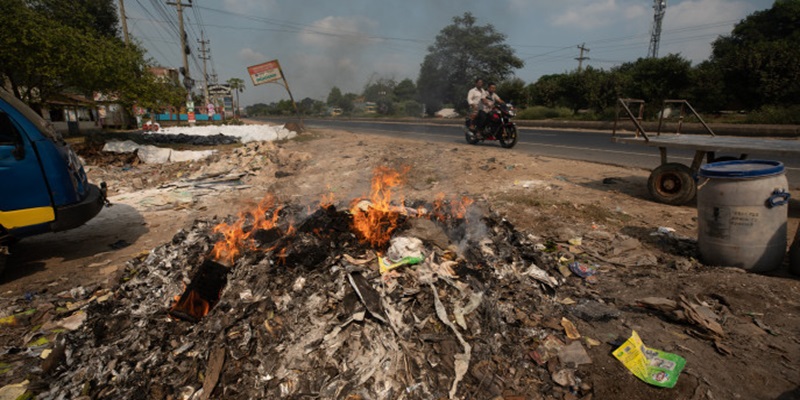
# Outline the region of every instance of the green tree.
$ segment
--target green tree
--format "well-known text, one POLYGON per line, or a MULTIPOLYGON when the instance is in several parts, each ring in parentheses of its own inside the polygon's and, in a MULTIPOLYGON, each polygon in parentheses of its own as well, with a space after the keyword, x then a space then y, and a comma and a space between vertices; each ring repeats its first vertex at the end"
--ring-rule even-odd
POLYGON ((0 81, 7 82, 15 96, 36 108, 66 90, 90 96, 94 91, 117 95, 123 103, 129 105, 138 101, 151 102, 152 93, 160 93, 161 86, 154 86, 155 82, 144 57, 144 52, 138 45, 125 46, 118 38, 98 33, 95 29, 71 26, 48 17, 48 13, 42 10, 40 3, 32 2, 31 8, 24 0, 5 0, 0 3, 0 57, 0 81))
POLYGON ((307 97, 303 99, 298 103, 299 112, 303 114, 308 115, 319 114, 320 110, 324 107, 324 103, 320 101, 307 97))
POLYGON ((394 95, 397 101, 403 102, 415 99, 417 95, 417 90, 416 86, 412 80, 407 78, 398 83, 394 88, 394 95))
POLYGON ((519 78, 516 77, 504 80, 497 85, 497 93, 503 100, 511 103, 518 107, 528 103, 528 94, 525 89, 525 82, 519 78))
POLYGON ((342 93, 340 89, 338 87, 334 86, 335 87, 332 87, 327 98, 327 105, 330 106, 338 106, 338 105, 342 100, 342 93))
POLYGON ((599 114, 616 106, 616 102, 622 90, 623 81, 620 74, 613 71, 607 71, 589 66, 580 73, 576 73, 579 80, 581 82, 580 87, 585 100, 585 106, 599 114))
POLYGON ((777 0, 770 9, 753 13, 736 25, 729 36, 720 37, 712 44, 713 50, 711 61, 717 64, 723 75, 726 90, 730 92, 735 102, 732 106, 754 109, 767 104, 775 105, 796 104, 800 103, 800 48, 800 0, 777 0))
POLYGON ((27 0, 27 3, 32 10, 49 19, 71 27, 85 33, 91 33, 110 38, 117 38, 119 33, 119 21, 116 6, 117 0, 73 0, 69 1, 59 0, 27 0))
POLYGON ((363 94, 365 101, 372 102, 384 102, 388 101, 390 102, 394 100, 394 89, 396 85, 393 79, 378 79, 376 82, 368 83, 365 87, 363 94))
POLYGON ((239 98, 239 93, 245 91, 245 84, 243 79, 237 78, 230 78, 226 82, 230 87, 236 94, 236 104, 234 108, 235 114, 234 113, 235 118, 238 118, 240 113, 239 112, 240 107, 239 98))
POLYGON ((713 112, 722 110, 732 104, 730 93, 726 90, 723 76, 723 72, 720 68, 719 64, 709 61, 705 61, 691 69, 691 83, 688 96, 691 104, 699 111, 713 112))
POLYGON ((561 98, 564 91, 562 80, 563 81, 566 74, 551 74, 542 76, 534 83, 527 86, 526 89, 531 100, 531 105, 540 105, 548 107, 555 107, 561 104, 561 98))
POLYGON ((644 99, 651 108, 650 112, 660 108, 663 100, 673 98, 686 98, 691 81, 690 73, 691 69, 691 62, 676 54, 672 54, 661 58, 640 58, 635 62, 622 64, 616 71, 621 74, 621 95, 625 97, 644 99))
POLYGON ((487 80, 501 81, 512 74, 513 70, 524 67, 524 62, 514 55, 514 50, 505 43, 506 35, 499 32, 490 24, 484 25, 476 25, 476 19, 471 13, 467 12, 452 19, 453 23, 443 28, 437 36, 433 45, 428 48, 428 52, 423 61, 417 83, 417 87, 421 99, 428 107, 430 112, 437 111, 443 103, 455 104, 460 110, 466 108, 466 94, 476 78, 487 80))
POLYGON ((354 105, 355 101, 358 97, 358 95, 353 93, 347 93, 341 97, 337 105, 345 113, 350 113, 354 110, 355 106, 354 105))
POLYGON ((402 103, 402 108, 404 116, 419 117, 422 115, 423 108, 422 104, 413 100, 409 100, 402 103))

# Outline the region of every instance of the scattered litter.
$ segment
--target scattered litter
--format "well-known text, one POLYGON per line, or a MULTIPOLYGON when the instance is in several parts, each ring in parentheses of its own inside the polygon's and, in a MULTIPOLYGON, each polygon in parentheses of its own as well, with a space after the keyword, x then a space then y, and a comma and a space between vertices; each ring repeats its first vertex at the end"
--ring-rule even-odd
POLYGON ((87 313, 79 311, 68 317, 58 322, 58 325, 68 330, 73 331, 79 328, 85 322, 87 318, 87 313))
POLYGON ((570 271, 580 277, 586 279, 592 277, 596 279, 597 278, 593 276, 597 273, 597 268, 595 265, 591 265, 575 261, 568 265, 570 271))
POLYGON ((565 346, 565 343, 553 335, 548 335, 530 355, 538 365, 545 365, 550 358, 557 356, 561 348, 565 346))
POLYGON ((561 326, 563 327, 568 338, 572 340, 578 340, 581 336, 577 329, 573 323, 567 319, 562 317, 561 322, 561 326))
POLYGON ((29 385, 31 381, 25 380, 19 383, 6 385, 7 386, 0 387, 0 400, 10 400, 27 399, 33 397, 22 397, 26 394, 28 385, 29 385))
POLYGON ((677 231, 673 228, 667 227, 663 227, 663 226, 658 228, 656 233, 658 234, 665 235, 670 235, 675 233, 677 231))
POLYGON ((753 322, 760 328, 766 332, 773 336, 778 336, 779 334, 776 330, 767 325, 762 322, 759 318, 753 317, 753 322))
POLYGON ((710 335, 709 339, 716 341, 725 336, 724 330, 718 321, 720 319, 715 312, 706 306, 690 302, 682 295, 677 301, 665 298, 659 298, 651 297, 638 300, 637 303, 642 306, 661 311, 676 320, 689 323, 701 329, 702 333, 710 335))
POLYGON ((524 181, 515 181, 513 185, 518 186, 525 188, 543 188, 547 190, 551 189, 547 181, 539 180, 528 180, 524 181))
POLYGON ((583 301, 579 304, 571 308, 570 311, 576 317, 588 322, 604 322, 619 318, 621 314, 619 310, 609 305, 592 300, 588 301, 583 301))
POLYGON ((582 345, 580 341, 574 341, 568 345, 561 347, 558 352, 559 359, 563 365, 570 367, 574 367, 585 364, 591 364, 592 360, 582 345))
POLYGON ((660 387, 669 388, 674 387, 686 363, 685 359, 677 355, 646 347, 636 332, 637 331, 633 331, 631 337, 618 348, 613 353, 616 358, 622 362, 625 367, 641 380, 649 384, 660 387))
POLYGON ((588 337, 584 337, 584 341, 586 342, 587 346, 591 347, 595 347, 601 345, 601 342, 595 339, 588 337))

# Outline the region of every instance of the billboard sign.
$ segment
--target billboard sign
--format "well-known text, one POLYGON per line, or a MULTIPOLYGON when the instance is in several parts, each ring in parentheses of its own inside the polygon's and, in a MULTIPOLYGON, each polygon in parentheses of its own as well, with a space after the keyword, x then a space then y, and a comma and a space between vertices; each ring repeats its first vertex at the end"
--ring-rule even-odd
POLYGON ((230 86, 225 84, 213 84, 215 85, 210 85, 208 86, 208 90, 209 94, 214 95, 230 95, 232 90, 230 86))
POLYGON ((269 83, 278 80, 282 78, 280 67, 278 60, 273 60, 268 62, 248 67, 248 72, 252 80, 254 86, 269 83))

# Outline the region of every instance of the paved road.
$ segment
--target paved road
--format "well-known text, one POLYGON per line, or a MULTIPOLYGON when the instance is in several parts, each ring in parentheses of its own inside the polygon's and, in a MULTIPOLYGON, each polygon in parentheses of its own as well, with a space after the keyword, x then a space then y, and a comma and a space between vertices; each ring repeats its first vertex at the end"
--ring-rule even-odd
MULTIPOLYGON (((627 145, 612 142, 610 132, 558 130, 520 127, 518 144, 511 151, 523 151, 531 154, 588 161, 616 165, 649 169, 657 167, 660 162, 660 156, 657 148, 635 145, 627 145)), ((466 144, 462 128, 454 121, 453 125, 401 123, 323 119, 306 119, 305 123, 307 127, 339 129, 362 133, 376 134, 447 143, 461 143, 466 144)), ((785 163, 786 174, 792 188, 800 188, 800 157, 793 159, 786 157, 768 157, 785 163)), ((668 149, 668 161, 681 163, 690 165, 695 152, 688 150, 668 149)), ((498 142, 489 142, 477 145, 499 147, 498 142)), ((768 158, 755 155, 749 158, 768 158)), ((717 154, 718 157, 726 154, 717 154)))

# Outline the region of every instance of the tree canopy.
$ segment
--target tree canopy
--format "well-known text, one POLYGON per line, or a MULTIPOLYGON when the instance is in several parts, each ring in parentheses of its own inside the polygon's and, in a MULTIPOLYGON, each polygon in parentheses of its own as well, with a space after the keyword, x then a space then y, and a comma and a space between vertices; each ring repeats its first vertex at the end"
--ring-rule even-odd
POLYGON ((725 86, 729 90, 733 100, 742 108, 753 109, 763 105, 800 104, 800 45, 800 1, 792 0, 775 1, 772 8, 754 13, 737 24, 730 35, 721 37, 714 42, 711 62, 719 66, 725 86))
POLYGON ((515 50, 505 43, 506 36, 495 29, 491 24, 477 25, 477 20, 471 13, 467 12, 460 16, 453 17, 452 24, 442 29, 436 37, 434 44, 428 48, 428 52, 423 61, 417 82, 417 88, 421 100, 428 106, 430 113, 438 110, 443 103, 455 104, 459 109, 465 107, 466 94, 476 78, 487 80, 501 81, 510 76, 514 70, 524 66, 524 61, 515 56, 515 50))
POLYGON ((142 48, 135 44, 126 46, 117 36, 117 18, 113 0, 85 0, 66 2, 55 0, 5 0, 0 3, 0 64, 0 80, 5 81, 17 97, 37 108, 43 103, 66 91, 84 94, 89 98, 94 91, 116 95, 120 102, 130 105, 135 101, 143 105, 171 104, 183 90, 175 85, 162 84, 151 74, 142 48))

